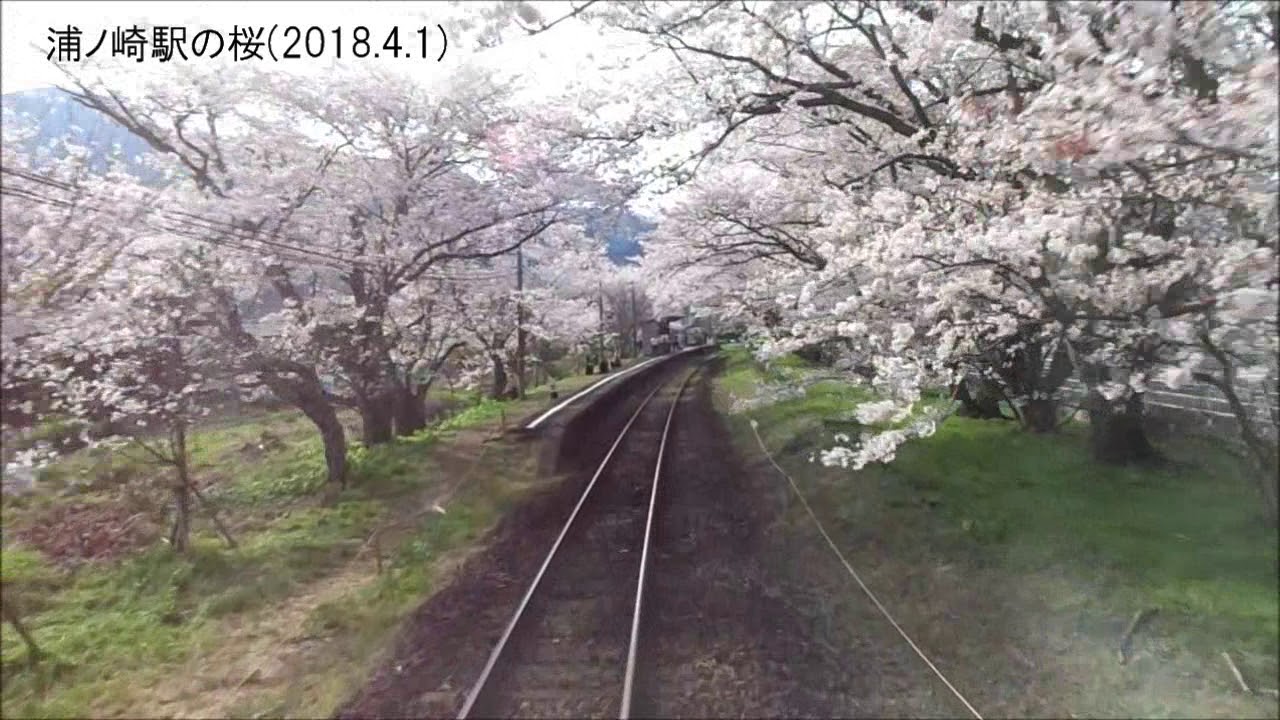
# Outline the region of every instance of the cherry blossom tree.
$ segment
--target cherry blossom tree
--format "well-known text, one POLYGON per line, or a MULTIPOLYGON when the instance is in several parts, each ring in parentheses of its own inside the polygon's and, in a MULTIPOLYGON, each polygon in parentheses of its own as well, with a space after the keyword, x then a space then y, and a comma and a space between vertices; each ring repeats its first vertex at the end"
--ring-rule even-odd
POLYGON ((388 339, 391 344, 390 360, 396 389, 395 426, 397 434, 408 435, 425 427, 427 422, 424 403, 427 393, 455 354, 466 347, 462 320, 451 308, 448 280, 434 277, 424 277, 393 299, 386 322, 388 339))
POLYGON ((48 393, 28 375, 38 362, 23 349, 29 338, 55 332, 62 315, 75 309, 120 259, 142 228, 138 221, 158 202, 158 194, 138 185, 131 177, 110 168, 103 176, 90 172, 88 154, 83 148, 61 144, 29 155, 19 151, 22 127, 6 122, 3 158, 0 162, 0 189, 6 207, 0 227, 4 271, 0 285, 0 356, 7 418, 29 417, 48 411, 48 393))
MULTIPOLYGON (((476 61, 424 85, 383 71, 295 79, 238 66, 181 66, 174 76, 124 93, 105 75, 77 71, 67 90, 148 142, 172 171, 160 208, 146 208, 148 231, 176 234, 202 246, 204 282, 183 286, 210 320, 203 336, 222 345, 227 367, 301 408, 322 432, 331 480, 343 479, 346 446, 334 405, 358 408, 367 445, 419 428, 425 385, 464 344, 495 375, 522 375, 525 333, 579 338, 610 309, 623 331, 632 280, 606 264, 576 234, 583 214, 611 211, 645 190, 663 194, 661 227, 647 240, 639 274, 656 310, 710 307, 727 322, 747 322, 764 357, 814 346, 829 348, 882 395, 858 412, 869 429, 825 453, 826 462, 854 467, 889 458, 904 439, 930 432, 942 416, 922 410, 923 389, 941 384, 976 413, 1010 414, 1031 432, 1052 432, 1064 419, 1069 382, 1084 386, 1096 457, 1111 462, 1140 461, 1154 452, 1143 431, 1143 395, 1152 383, 1209 382, 1232 404, 1248 451, 1265 467, 1275 467, 1275 423, 1260 422, 1248 399, 1276 384, 1277 14, 1265 3, 639 3, 572 3, 552 18, 524 3, 489 3, 464 32, 482 46, 582 22, 647 43, 648 54, 628 53, 611 68, 541 101, 522 94, 522 77, 476 61)), ((97 286, 97 264, 38 262, 48 287, 97 286)), ((74 240, 56 227, 67 219, 31 215, 18 222, 65 243, 94 243, 105 259, 122 243, 105 233, 74 240)), ((5 277, 5 293, 39 297, 30 275, 5 277)), ((111 196, 112 186, 96 185, 72 203, 111 196)), ((1262 492, 1275 513, 1275 474, 1262 492)))
POLYGON ((178 552, 186 551, 190 537, 192 497, 200 498, 191 470, 187 431, 229 390, 230 379, 210 313, 212 306, 194 289, 208 273, 209 250, 152 230, 146 221, 164 193, 142 187, 129 176, 112 171, 98 178, 84 172, 87 153, 75 148, 53 163, 33 163, 6 153, 4 168, 5 215, 2 225, 6 264, 4 306, 6 387, 40 385, 49 401, 46 411, 81 419, 104 418, 110 435, 99 442, 123 441, 172 469, 174 520, 170 541, 178 552), (38 174, 27 169, 34 165, 44 166, 38 174))
POLYGON ((89 68, 70 76, 66 89, 77 101, 110 117, 158 151, 159 162, 167 163, 172 200, 164 215, 169 227, 191 241, 219 247, 218 272, 202 288, 216 312, 227 364, 243 372, 243 378, 269 387, 276 396, 297 406, 317 427, 324 442, 329 481, 345 482, 346 450, 344 431, 328 398, 311 348, 297 346, 288 335, 261 336, 245 316, 246 306, 266 290, 274 290, 289 266, 343 268, 351 262, 337 249, 297 237, 316 237, 305 230, 323 223, 301 211, 319 198, 319 181, 345 147, 342 142, 320 142, 298 129, 297 116, 280 100, 283 80, 244 66, 175 66, 175 76, 148 79, 127 92, 113 86, 113 73, 121 69, 109 66, 89 68))
MULTIPOLYGON (((1097 456, 1126 462, 1150 451, 1141 430, 1141 393, 1156 374, 1184 377, 1201 361, 1214 367, 1205 378, 1242 378, 1208 350, 1193 351, 1198 326, 1235 339, 1231 366, 1246 365, 1248 378, 1274 378, 1273 327, 1258 327, 1275 296, 1276 17, 1264 4, 1208 5, 1141 3, 954 4, 816 3, 639 3, 593 7, 582 14, 645 38, 672 58, 660 90, 686 100, 667 139, 692 138, 693 150, 668 172, 682 186, 647 261, 670 288, 683 273, 692 296, 719 296, 730 312, 753 318, 767 353, 840 338, 904 409, 917 400, 921 384, 954 382, 968 374, 990 383, 1029 429, 1056 427, 1063 383, 1072 375, 1086 385, 1097 456), (708 288, 709 268, 743 267, 738 287, 708 288)), ((826 457, 855 466, 889 457, 902 432, 871 436, 826 457)))
POLYGON ((241 254, 233 288, 220 293, 228 341, 257 364, 255 372, 276 394, 300 405, 321 428, 331 460, 331 477, 340 477, 342 439, 321 376, 336 376, 344 398, 361 411, 366 445, 390 439, 398 412, 404 433, 419 427, 421 397, 404 380, 402 329, 390 329, 392 304, 438 266, 508 253, 561 220, 564 203, 581 194, 587 181, 567 135, 553 136, 544 126, 528 127, 508 100, 509 90, 491 71, 467 67, 429 89, 388 73, 328 77, 321 82, 242 73, 234 68, 191 74, 180 90, 165 86, 126 97, 98 82, 76 79, 75 97, 117 119, 162 152, 174 157, 208 209, 231 219, 217 231, 241 227, 248 240, 266 244, 265 251, 241 254), (262 320, 273 329, 269 342, 244 327, 243 303, 265 295, 277 309, 262 320), (498 145, 515 139, 525 161, 513 164, 498 145), (251 88, 247 107, 228 86, 251 88))

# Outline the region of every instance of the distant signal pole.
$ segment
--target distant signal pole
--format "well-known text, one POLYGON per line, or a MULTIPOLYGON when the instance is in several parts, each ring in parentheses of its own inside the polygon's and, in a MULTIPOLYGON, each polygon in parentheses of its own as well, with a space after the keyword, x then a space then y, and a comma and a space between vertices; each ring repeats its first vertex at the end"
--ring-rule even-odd
POLYGON ((516 365, 517 389, 519 397, 523 398, 525 394, 525 385, 526 327, 526 309, 523 299, 524 275, 523 246, 516 248, 517 270, 516 274, 517 286, 517 308, 516 365))

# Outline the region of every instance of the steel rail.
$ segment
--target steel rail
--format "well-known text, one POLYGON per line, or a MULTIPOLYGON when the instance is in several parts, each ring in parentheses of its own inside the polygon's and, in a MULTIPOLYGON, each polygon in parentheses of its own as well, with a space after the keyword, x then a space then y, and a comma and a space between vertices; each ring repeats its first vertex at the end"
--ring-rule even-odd
POLYGON ((638 649, 643 593, 649 554, 650 542, 656 509, 660 476, 667 442, 674 415, 682 395, 690 379, 701 370, 706 361, 689 373, 680 384, 666 419, 656 461, 644 534, 638 579, 624 680, 623 695, 621 703, 620 720, 628 720, 630 716, 638 649))
POLYGON ((652 399, 665 386, 665 382, 650 392, 632 415, 615 440, 581 495, 569 517, 547 555, 499 640, 491 652, 487 661, 477 680, 472 687, 458 716, 458 720, 465 720, 484 689, 487 682, 538 587, 584 504, 624 438, 637 419, 652 399))

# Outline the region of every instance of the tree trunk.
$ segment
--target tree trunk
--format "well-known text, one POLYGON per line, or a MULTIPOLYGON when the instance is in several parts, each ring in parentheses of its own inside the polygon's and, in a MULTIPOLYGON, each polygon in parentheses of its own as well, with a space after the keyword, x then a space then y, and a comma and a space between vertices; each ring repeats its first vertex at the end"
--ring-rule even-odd
POLYGON ((190 492, 189 478, 185 467, 180 463, 177 471, 178 477, 173 489, 175 508, 175 515, 174 524, 170 536, 171 545, 177 553, 184 554, 188 551, 190 542, 191 497, 190 492))
POLYGON ((394 425, 395 433, 400 436, 408 436, 425 428, 427 423, 425 403, 426 389, 411 384, 410 386, 399 388, 395 391, 394 410, 394 425))
POLYGON ((1157 453, 1146 436, 1140 394, 1133 394, 1122 403, 1109 402, 1096 391, 1091 391, 1087 403, 1090 426, 1090 445, 1093 458, 1100 462, 1111 464, 1126 464, 1150 460, 1156 457, 1157 453))
POLYGON ((189 489, 196 498, 204 506, 218 531, 223 536, 229 547, 233 548, 237 548, 238 544, 235 540, 230 530, 221 519, 217 509, 203 496, 195 485, 188 485, 189 489))
MULTIPOLYGON (((327 483, 345 486, 347 468, 345 434, 331 403, 324 384, 314 367, 276 357, 255 357, 250 363, 250 369, 256 371, 263 382, 280 401, 290 403, 304 413, 316 426, 321 434, 327 466, 327 483)), ((234 297, 225 288, 214 291, 224 334, 236 347, 251 354, 258 348, 258 340, 244 329, 234 297)))
POLYGON ((523 246, 519 246, 516 251, 517 259, 517 289, 519 296, 516 308, 517 312, 516 353, 513 368, 516 379, 516 393, 518 398, 523 398, 525 390, 525 364, 527 339, 526 338, 526 312, 522 294, 524 285, 523 274, 524 267, 523 246))
POLYGON ((393 423, 395 404, 395 397, 394 393, 384 391, 360 398, 357 404, 362 424, 362 442, 366 448, 389 442, 394 438, 393 423))
POLYGON ((0 608, 3 612, 3 616, 17 632, 27 646, 28 650, 28 665, 33 668, 40 660, 46 656, 44 651, 39 647, 34 638, 22 622, 19 614, 13 607, 12 600, 0 604, 0 608))
POLYGON ((190 544, 191 514, 191 482, 188 459, 185 425, 180 422, 172 429, 169 448, 175 467, 176 481, 172 487, 175 513, 174 523, 169 537, 171 545, 177 553, 184 554, 188 551, 190 544))
POLYGON ((317 398, 303 398, 295 400, 295 404, 319 430, 323 443, 327 474, 326 483, 335 484, 346 487, 347 454, 345 431, 338 418, 335 408, 321 396, 317 398))
POLYGON ((501 399, 506 391, 508 380, 505 365, 500 355, 496 354, 491 354, 490 356, 493 367, 493 382, 490 395, 494 399, 501 399))
POLYGON ((1047 433, 1055 431, 1058 425, 1057 404, 1052 398, 1032 398, 1022 408, 1021 413, 1023 428, 1034 433, 1047 433))
POLYGON ((1277 471, 1276 466, 1273 464, 1268 467, 1260 468, 1256 475, 1267 512, 1267 516, 1270 526, 1274 528, 1280 525, 1280 475, 1277 471))
POLYGON ((1252 421, 1245 413, 1243 407, 1238 404, 1238 398, 1233 394, 1232 399, 1238 422, 1242 420, 1242 433, 1255 465, 1258 487, 1266 508, 1268 521, 1272 527, 1280 526, 1280 459, 1276 444, 1265 439, 1254 430, 1252 421))
POLYGON ((981 378, 964 378, 955 389, 956 400, 961 403, 961 407, 957 412, 958 416, 982 419, 1008 419, 1000 409, 1000 393, 993 385, 992 381, 981 378))
POLYGON ((295 368, 295 380, 270 371, 263 376, 266 384, 279 399, 289 403, 300 410, 319 430, 324 448, 327 470, 327 483, 346 487, 347 453, 345 432, 318 376, 309 368, 295 368))

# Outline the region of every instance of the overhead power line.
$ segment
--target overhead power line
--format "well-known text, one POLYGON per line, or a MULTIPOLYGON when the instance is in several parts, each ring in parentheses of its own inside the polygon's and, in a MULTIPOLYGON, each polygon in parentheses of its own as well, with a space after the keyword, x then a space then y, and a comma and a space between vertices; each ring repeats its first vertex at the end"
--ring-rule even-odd
MULTIPOLYGON (((156 208, 148 211, 171 224, 161 229, 195 239, 217 244, 228 239, 222 236, 216 240, 210 237, 185 234, 183 230, 196 230, 234 236, 234 240, 243 243, 256 243, 272 250, 293 254, 295 260, 300 256, 311 256, 325 261, 331 268, 335 262, 340 270, 370 265, 367 260, 342 256, 296 244, 263 237, 244 227, 228 221, 178 210, 156 208)), ((43 197, 29 191, 25 199, 67 208, 77 207, 96 212, 105 213, 110 211, 101 207, 88 204, 85 200, 101 200, 81 187, 34 173, 10 168, 0 168, 0 172, 55 189, 85 194, 73 201, 62 198, 43 197)), ((264 248, 240 245, 239 249, 262 253, 264 248)), ((11 186, 3 186, 5 193, 10 195, 11 186)))
MULTIPOLYGON (((146 228, 218 246, 258 255, 275 255, 301 264, 326 267, 337 270, 372 269, 377 266, 367 258, 356 258, 340 255, 291 242, 262 237, 252 230, 227 220, 169 208, 146 208, 144 221, 146 228)), ((77 194, 75 198, 63 198, 39 193, 32 189, 10 184, 0 184, 0 194, 47 206, 105 214, 113 213, 113 209, 102 205, 109 200, 97 196, 82 186, 29 171, 0 166, 0 172, 44 187, 77 194)), ((423 278, 450 281, 473 281, 500 280, 512 277, 517 271, 513 270, 453 274, 449 273, 424 273, 423 278)))

